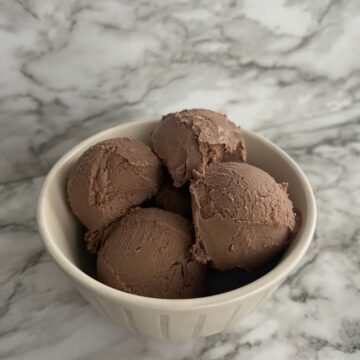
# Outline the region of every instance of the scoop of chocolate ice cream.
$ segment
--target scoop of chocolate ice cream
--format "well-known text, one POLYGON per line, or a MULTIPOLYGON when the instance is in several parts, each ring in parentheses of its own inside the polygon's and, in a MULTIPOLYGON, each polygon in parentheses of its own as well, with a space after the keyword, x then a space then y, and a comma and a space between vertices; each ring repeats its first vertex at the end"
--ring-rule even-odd
POLYGON ((105 226, 120 216, 126 213, 130 207, 138 205, 156 193, 160 185, 162 174, 161 162, 148 146, 137 140, 126 138, 116 138, 101 142, 89 148, 77 161, 69 175, 67 185, 67 194, 70 207, 78 219, 90 230, 95 230, 105 226))
POLYGON ((246 161, 246 153, 244 139, 240 128, 230 121, 226 115, 203 109, 192 109, 169 114, 163 117, 160 123, 154 130, 152 134, 152 141, 154 150, 165 163, 176 187, 183 186, 193 175, 193 171, 203 174, 206 165, 213 161, 246 161))
POLYGON ((229 162, 223 163, 212 163, 205 169, 205 176, 197 179, 190 187, 192 198, 192 208, 196 239, 192 252, 195 258, 202 263, 211 262, 214 268, 221 270, 226 270, 239 267, 249 270, 258 268, 274 257, 286 244, 290 233, 295 227, 295 217, 291 202, 288 197, 286 184, 278 184, 270 175, 258 168, 243 163, 229 162))
POLYGON ((191 198, 188 186, 184 186, 180 188, 175 188, 171 183, 165 183, 161 188, 155 197, 155 203, 157 207, 176 213, 184 217, 184 218, 191 219, 192 215, 191 204, 191 198))
POLYGON ((98 254, 97 267, 98 278, 102 282, 110 286, 123 291, 139 295, 160 298, 190 298, 202 295, 205 272, 205 267, 191 259, 189 249, 193 241, 192 227, 189 221, 176 214, 156 208, 136 208, 131 210, 115 224, 98 254))

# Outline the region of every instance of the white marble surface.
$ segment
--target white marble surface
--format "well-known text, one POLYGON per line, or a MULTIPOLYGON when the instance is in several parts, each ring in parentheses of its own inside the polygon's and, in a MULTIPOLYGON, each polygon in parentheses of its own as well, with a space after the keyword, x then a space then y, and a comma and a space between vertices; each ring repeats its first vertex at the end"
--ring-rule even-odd
POLYGON ((179 359, 253 359, 319 359, 354 360, 360 358, 360 11, 360 1, 309 0, 225 1, 164 1, 0 0, 0 344, 0 359, 179 359), (169 111, 193 106, 210 108, 226 112, 242 126, 256 130, 287 150, 307 173, 316 193, 319 215, 316 237, 302 264, 266 304, 234 330, 208 338, 181 343, 164 343, 136 337, 110 323, 95 312, 81 297, 44 251, 35 225, 35 209, 38 192, 45 175, 56 159, 80 140, 100 130, 127 120, 157 116, 169 111))

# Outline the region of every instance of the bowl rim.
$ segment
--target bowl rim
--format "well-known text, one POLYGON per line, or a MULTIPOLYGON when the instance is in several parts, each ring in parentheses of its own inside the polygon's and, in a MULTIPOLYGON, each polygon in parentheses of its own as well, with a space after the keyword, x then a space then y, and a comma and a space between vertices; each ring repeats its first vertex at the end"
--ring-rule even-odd
POLYGON ((64 255, 56 244, 55 238, 48 226, 44 209, 45 198, 49 185, 64 165, 81 150, 85 150, 87 144, 101 137, 109 137, 114 131, 123 130, 131 127, 149 125, 158 123, 159 119, 152 119, 148 120, 134 121, 124 123, 99 132, 85 139, 67 152, 54 164, 43 182, 37 204, 37 222, 42 241, 57 265, 75 282, 91 291, 114 300, 134 304, 144 307, 173 311, 182 311, 189 309, 211 307, 244 299, 270 287, 274 284, 281 281, 300 261, 310 244, 314 234, 317 214, 315 199, 310 183, 301 169, 290 156, 277 146, 262 136, 242 128, 242 130, 246 135, 264 143, 286 160, 296 173, 305 190, 305 201, 307 209, 306 221, 302 223, 298 234, 300 238, 287 257, 266 274, 254 281, 237 289, 219 294, 196 298, 184 299, 163 299, 147 297, 128 293, 110 287, 100 282, 81 270, 64 255))

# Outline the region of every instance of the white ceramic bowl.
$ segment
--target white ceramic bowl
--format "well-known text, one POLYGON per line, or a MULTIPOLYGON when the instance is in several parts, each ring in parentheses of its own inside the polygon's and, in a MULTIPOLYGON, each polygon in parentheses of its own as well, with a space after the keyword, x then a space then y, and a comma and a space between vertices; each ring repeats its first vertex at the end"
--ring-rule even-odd
POLYGON ((80 226, 70 211, 65 199, 65 184, 68 171, 80 155, 90 146, 102 140, 115 137, 129 136, 148 142, 152 130, 158 121, 146 121, 144 122, 132 122, 117 126, 97 134, 82 142, 62 157, 50 171, 43 185, 39 199, 37 215, 39 230, 45 246, 58 265, 74 283, 82 295, 97 309, 107 317, 136 333, 155 338, 170 340, 178 340, 211 335, 238 324, 241 320, 257 309, 269 295, 273 293, 293 268, 299 263, 310 243, 314 232, 316 217, 315 200, 309 183, 304 174, 292 159, 272 143, 249 131, 244 130, 250 164, 258 166, 271 174, 279 182, 290 182, 289 192, 295 207, 301 211, 302 217, 301 228, 277 266, 259 279, 238 289, 217 295, 193 299, 177 300, 158 299, 138 296, 114 289, 99 282, 89 275, 89 256, 85 250, 80 234, 80 226))

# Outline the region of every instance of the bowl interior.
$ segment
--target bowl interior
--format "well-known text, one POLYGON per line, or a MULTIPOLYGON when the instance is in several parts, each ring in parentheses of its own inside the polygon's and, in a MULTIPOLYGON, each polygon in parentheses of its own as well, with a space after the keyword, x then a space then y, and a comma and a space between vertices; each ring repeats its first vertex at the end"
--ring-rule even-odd
MULTIPOLYGON (((50 248, 56 248, 57 254, 61 253, 66 259, 90 276, 94 276, 94 256, 88 254, 80 237, 82 233, 81 227, 70 211, 65 197, 65 186, 68 172, 80 155, 90 146, 105 139, 124 136, 137 138, 149 144, 150 135, 152 130, 158 121, 146 121, 148 122, 129 123, 104 131, 84 141, 74 148, 60 159, 50 172, 44 184, 39 204, 39 225, 45 227, 47 232, 44 242, 57 260, 50 248)), ((309 223, 314 221, 315 216, 311 189, 300 169, 285 153, 268 141, 249 131, 243 130, 248 151, 248 163, 257 166, 271 174, 279 182, 288 182, 290 197, 294 204, 295 208, 300 210, 302 218, 302 224, 297 235, 281 258, 279 264, 283 262, 296 251, 298 258, 306 249, 307 245, 299 243, 305 230, 310 233, 309 223)), ((302 241, 310 242, 310 238, 302 241)))

